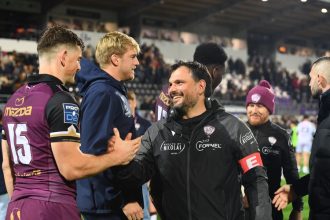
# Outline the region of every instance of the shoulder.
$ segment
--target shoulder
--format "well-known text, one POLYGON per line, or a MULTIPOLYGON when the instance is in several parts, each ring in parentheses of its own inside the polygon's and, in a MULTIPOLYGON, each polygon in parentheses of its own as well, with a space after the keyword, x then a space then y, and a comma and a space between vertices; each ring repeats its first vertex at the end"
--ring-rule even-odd
POLYGON ((271 132, 275 133, 276 135, 277 136, 284 139, 285 140, 291 139, 290 138, 290 132, 282 127, 276 124, 271 122, 270 124, 271 132))
POLYGON ((77 105, 78 105, 77 101, 75 99, 69 92, 63 91, 58 91, 51 97, 48 103, 48 107, 50 105, 59 105, 65 103, 71 103, 77 105))
POLYGON ((221 124, 232 127, 233 126, 239 126, 248 127, 245 122, 244 123, 241 119, 234 115, 224 111, 218 111, 213 114, 215 114, 217 119, 221 124))
POLYGON ((103 105, 104 104, 112 102, 116 100, 120 100, 125 99, 125 95, 123 94, 117 89, 109 83, 109 84, 105 81, 100 80, 91 85, 90 87, 83 98, 83 101, 93 102, 94 103, 97 99, 99 103, 100 102, 104 101, 103 105))
MULTIPOLYGON (((89 87, 87 91, 87 94, 101 94, 105 92, 110 92, 117 91, 117 90, 113 85, 111 81, 107 80, 96 80, 98 81, 94 81, 89 87)), ((111 93, 107 94, 110 96, 113 94, 111 93)))

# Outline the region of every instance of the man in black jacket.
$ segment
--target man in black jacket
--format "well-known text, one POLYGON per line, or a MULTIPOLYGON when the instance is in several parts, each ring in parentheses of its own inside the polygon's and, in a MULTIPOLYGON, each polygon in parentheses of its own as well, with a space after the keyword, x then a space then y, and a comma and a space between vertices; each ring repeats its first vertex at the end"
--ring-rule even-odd
POLYGON ((240 120, 224 111, 218 103, 209 99, 212 93, 212 82, 206 67, 196 62, 181 62, 173 65, 169 82, 169 93, 173 111, 168 119, 164 119, 152 125, 142 138, 140 150, 132 163, 117 170, 117 179, 124 190, 129 190, 137 185, 141 185, 152 177, 161 185, 162 192, 153 191, 152 198, 157 198, 162 195, 162 211, 161 216, 162 220, 170 219, 205 220, 215 219, 220 220, 226 219, 237 220, 244 220, 244 211, 242 207, 239 174, 242 173, 242 182, 245 187, 250 203, 251 219, 265 220, 272 219, 270 200, 268 194, 267 176, 262 163, 256 140, 248 127, 240 120))
POLYGON ((310 207, 309 220, 317 220, 330 219, 330 150, 329 146, 330 138, 330 57, 321 57, 314 62, 310 74, 310 86, 312 95, 318 97, 320 106, 318 116, 317 125, 317 129, 313 140, 312 149, 309 165, 310 167, 310 174, 303 177, 293 185, 286 185, 277 190, 276 195, 272 201, 279 210, 286 207, 288 201, 292 201, 297 196, 309 195, 309 205, 310 207))
MULTIPOLYGON (((299 176, 295 156, 290 137, 287 131, 278 125, 271 122, 269 116, 274 113, 275 105, 275 95, 269 82, 263 79, 259 84, 250 90, 246 98, 246 105, 248 121, 248 125, 253 133, 258 143, 262 158, 263 163, 267 170, 268 181, 270 198, 273 199, 275 191, 280 187, 282 170, 287 183, 291 184, 298 180, 299 176)), ((293 202, 293 209, 290 216, 290 220, 301 220, 302 218, 301 212, 302 208, 302 199, 300 198, 293 202)), ((279 211, 272 205, 272 214, 273 220, 283 220, 283 216, 282 211, 279 211)))

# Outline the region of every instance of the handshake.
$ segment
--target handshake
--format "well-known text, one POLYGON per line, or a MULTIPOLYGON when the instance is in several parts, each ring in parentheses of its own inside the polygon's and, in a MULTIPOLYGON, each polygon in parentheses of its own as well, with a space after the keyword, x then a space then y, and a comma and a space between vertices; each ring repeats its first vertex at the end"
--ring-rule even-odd
POLYGON ((108 148, 107 153, 111 159, 114 163, 114 165, 127 165, 135 156, 139 149, 139 148, 141 141, 141 137, 136 138, 132 140, 131 141, 132 134, 130 133, 126 136, 124 140, 120 138, 120 134, 117 128, 113 128, 114 133, 114 137, 113 135, 108 141, 108 148))

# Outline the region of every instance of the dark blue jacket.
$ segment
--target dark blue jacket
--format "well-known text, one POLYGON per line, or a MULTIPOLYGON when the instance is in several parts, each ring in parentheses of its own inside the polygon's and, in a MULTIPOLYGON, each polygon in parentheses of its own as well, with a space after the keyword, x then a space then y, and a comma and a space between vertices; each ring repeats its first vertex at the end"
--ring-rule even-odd
MULTIPOLYGON (((96 155, 100 155, 107 151, 107 142, 110 137, 114 135, 113 130, 114 127, 118 128, 121 136, 123 139, 130 131, 135 135, 134 119, 130 110, 126 94, 126 89, 123 83, 116 80, 94 64, 84 58, 81 62, 81 70, 76 74, 76 79, 80 93, 83 98, 81 105, 81 148, 82 152, 96 155)), ((120 191, 114 183, 114 177, 110 168, 108 170, 95 176, 77 181, 77 201, 79 209, 83 212, 88 213, 121 213, 121 208, 124 201, 120 191)))
POLYGON ((138 136, 142 136, 151 125, 151 123, 147 120, 143 118, 136 112, 135 115, 135 123, 136 135, 138 136))

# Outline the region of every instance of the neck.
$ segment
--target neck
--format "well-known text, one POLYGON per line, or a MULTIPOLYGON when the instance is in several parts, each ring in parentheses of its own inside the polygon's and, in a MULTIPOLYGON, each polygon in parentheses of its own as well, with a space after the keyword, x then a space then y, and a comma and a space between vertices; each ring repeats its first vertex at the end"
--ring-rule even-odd
POLYGON ((61 80, 63 84, 64 82, 65 84, 65 79, 62 75, 60 70, 58 69, 56 64, 51 62, 39 61, 40 62, 39 69, 39 74, 48 74, 53 76, 61 80))
POLYGON ((104 71, 118 81, 122 81, 121 74, 119 72, 119 68, 110 64, 111 65, 109 65, 102 67, 103 72, 104 71))
POLYGON ((206 108, 204 103, 200 104, 198 104, 191 108, 187 110, 186 114, 183 117, 183 119, 186 119, 193 118, 202 114, 206 111, 206 108))
POLYGON ((330 84, 327 84, 326 86, 322 88, 322 95, 324 93, 330 89, 330 84))

